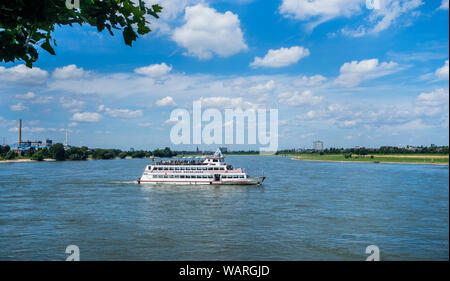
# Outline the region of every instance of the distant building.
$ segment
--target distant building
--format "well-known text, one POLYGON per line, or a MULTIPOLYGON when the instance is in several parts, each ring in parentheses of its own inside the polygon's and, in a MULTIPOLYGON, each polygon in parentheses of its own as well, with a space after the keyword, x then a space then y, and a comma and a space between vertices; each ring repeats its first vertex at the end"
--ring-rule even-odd
POLYGON ((22 155, 22 153, 31 149, 37 150, 39 149, 46 148, 50 148, 52 145, 52 140, 47 139, 44 144, 42 141, 35 141, 25 140, 25 142, 22 138, 22 121, 23 120, 19 119, 18 130, 18 140, 17 144, 15 144, 11 145, 11 148, 21 155, 22 155))
POLYGON ((130 148, 130 152, 135 152, 135 149, 134 148, 130 148))
POLYGON ((321 141, 314 141, 313 144, 313 149, 317 151, 322 151, 323 149, 323 142, 321 141))
POLYGON ((431 147, 438 147, 434 144, 431 144, 431 147))

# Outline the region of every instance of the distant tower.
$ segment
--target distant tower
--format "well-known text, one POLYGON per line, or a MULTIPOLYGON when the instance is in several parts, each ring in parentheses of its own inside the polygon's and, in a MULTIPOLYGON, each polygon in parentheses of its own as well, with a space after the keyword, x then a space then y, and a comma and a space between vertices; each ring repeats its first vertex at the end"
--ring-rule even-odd
POLYGON ((68 147, 68 130, 66 130, 65 144, 63 145, 66 147, 68 147))
POLYGON ((19 119, 18 135, 18 147, 20 147, 22 142, 22 131, 21 133, 22 125, 22 121, 23 120, 19 119))

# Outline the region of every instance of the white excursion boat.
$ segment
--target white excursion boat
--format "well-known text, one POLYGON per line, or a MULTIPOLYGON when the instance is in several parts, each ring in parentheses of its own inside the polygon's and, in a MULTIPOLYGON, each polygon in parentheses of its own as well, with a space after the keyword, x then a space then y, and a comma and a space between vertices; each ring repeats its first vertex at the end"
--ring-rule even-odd
POLYGON ((191 184, 202 185, 260 185, 264 181, 265 177, 249 177, 242 168, 234 168, 224 162, 224 157, 218 148, 213 156, 207 157, 203 161, 187 160, 177 160, 159 161, 157 164, 147 165, 142 176, 136 181, 140 184, 174 184, 187 185, 191 184))

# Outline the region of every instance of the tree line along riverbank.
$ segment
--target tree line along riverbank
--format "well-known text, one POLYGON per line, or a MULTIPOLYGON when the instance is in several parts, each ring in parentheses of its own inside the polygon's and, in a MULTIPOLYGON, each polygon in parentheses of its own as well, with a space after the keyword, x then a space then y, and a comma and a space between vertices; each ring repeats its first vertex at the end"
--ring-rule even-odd
POLYGON ((310 154, 306 153, 299 155, 291 155, 293 160, 314 161, 337 162, 359 162, 382 163, 392 163, 415 164, 434 164, 449 165, 449 155, 439 154, 390 154, 362 155, 338 154, 329 154, 325 155, 315 154, 310 154))
POLYGON ((76 160, 84 160, 93 159, 98 160, 102 159, 129 158, 160 157, 172 157, 177 155, 177 152, 173 151, 167 147, 163 149, 156 149, 152 151, 137 150, 135 151, 123 151, 119 149, 101 149, 99 148, 91 149, 85 146, 79 147, 72 146, 66 149, 63 144, 57 143, 49 148, 35 149, 31 148, 22 152, 19 156, 19 153, 8 146, 0 146, 0 161, 19 162, 22 160, 31 160, 38 161, 51 160, 55 161, 76 160))
MULTIPOLYGON (((402 148, 392 147, 382 147, 375 149, 358 148, 342 149, 331 148, 320 151, 313 151, 281 150, 275 153, 276 156, 288 156, 295 160, 316 161, 349 162, 397 163, 426 164, 449 164, 448 146, 442 147, 420 147, 414 151, 402 148)), ((19 154, 8 146, 0 146, 0 161, 5 162, 51 161, 80 160, 85 160, 92 159, 96 160, 155 157, 192 156, 201 156, 198 151, 173 151, 169 148, 150 150, 123 151, 119 149, 111 149, 89 148, 85 146, 65 148, 63 144, 58 143, 47 149, 48 148, 36 149, 29 149, 19 154)), ((241 155, 258 156, 260 151, 250 150, 248 151, 241 151, 225 152, 224 155, 241 155)), ((206 154, 212 154, 208 152, 203 152, 206 154)))

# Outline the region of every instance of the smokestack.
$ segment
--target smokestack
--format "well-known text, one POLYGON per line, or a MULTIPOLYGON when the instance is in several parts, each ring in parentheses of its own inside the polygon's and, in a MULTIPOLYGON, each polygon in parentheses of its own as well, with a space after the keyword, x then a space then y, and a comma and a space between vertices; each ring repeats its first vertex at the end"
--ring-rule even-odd
POLYGON ((19 123, 18 134, 18 146, 22 145, 21 144, 22 137, 21 133, 22 125, 22 121, 23 120, 19 119, 19 123))

